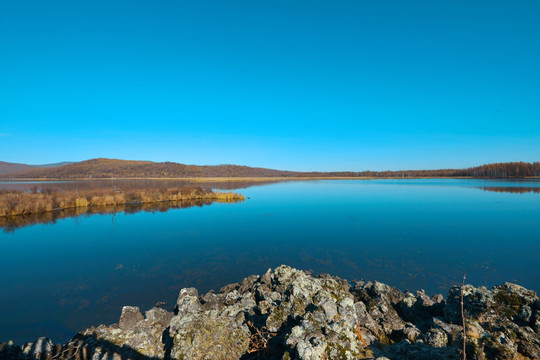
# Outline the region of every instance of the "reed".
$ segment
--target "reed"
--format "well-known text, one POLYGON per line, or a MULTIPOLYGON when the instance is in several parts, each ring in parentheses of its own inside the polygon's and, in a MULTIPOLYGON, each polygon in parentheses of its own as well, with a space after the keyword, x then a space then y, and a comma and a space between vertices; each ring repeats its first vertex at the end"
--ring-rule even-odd
POLYGON ((243 201, 239 200, 223 201, 219 200, 184 200, 182 201, 169 201, 148 203, 96 206, 79 207, 39 213, 16 216, 0 216, 0 228, 5 232, 12 232, 23 227, 35 224, 54 224, 57 220, 74 217, 97 215, 95 214, 106 215, 119 213, 132 214, 140 212, 165 212, 171 209, 182 209, 192 207, 200 207, 210 205, 215 202, 229 202, 231 203, 243 201))
POLYGON ((23 192, 19 191, 0 191, 0 217, 36 214, 69 209, 113 205, 135 205, 174 201, 205 200, 224 202, 244 200, 244 196, 240 194, 231 192, 215 192, 209 189, 193 186, 188 186, 180 188, 162 188, 128 189, 123 190, 109 189, 68 191, 62 192, 45 188, 40 191, 23 192))

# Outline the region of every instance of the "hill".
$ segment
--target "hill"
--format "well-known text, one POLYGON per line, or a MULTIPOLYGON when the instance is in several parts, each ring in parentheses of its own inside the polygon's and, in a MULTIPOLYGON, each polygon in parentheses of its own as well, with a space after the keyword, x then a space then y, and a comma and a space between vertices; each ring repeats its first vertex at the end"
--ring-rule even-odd
POLYGON ((98 158, 53 168, 25 169, 15 172, 1 174, 0 177, 18 179, 27 178, 34 179, 38 178, 47 179, 55 178, 66 179, 97 178, 133 178, 138 177, 157 178, 215 177, 269 177, 292 176, 293 172, 282 171, 269 169, 235 165, 226 165, 208 166, 188 165, 171 162, 164 162, 160 163, 148 161, 138 161, 98 158))
POLYGON ((7 179, 80 179, 103 178, 170 178, 215 177, 357 177, 394 178, 447 177, 511 178, 540 177, 540 162, 529 163, 523 162, 514 162, 490 164, 464 169, 414 170, 386 171, 370 171, 354 172, 350 171, 332 172, 304 172, 284 171, 264 168, 235 165, 222 165, 210 166, 188 165, 172 162, 165 162, 137 161, 99 158, 85 161, 52 167, 43 167, 37 168, 29 165, 4 163, 12 166, 5 165, 5 169, 14 169, 14 171, 0 173, 0 178, 7 179))
POLYGON ((18 172, 26 170, 31 169, 31 166, 24 164, 17 163, 1 162, 0 160, 0 174, 7 173, 18 172))
POLYGON ((66 162, 50 164, 36 165, 32 165, 17 163, 12 163, 0 161, 0 174, 9 173, 20 172, 32 169, 41 168, 45 168, 56 167, 71 164, 70 162, 66 162))

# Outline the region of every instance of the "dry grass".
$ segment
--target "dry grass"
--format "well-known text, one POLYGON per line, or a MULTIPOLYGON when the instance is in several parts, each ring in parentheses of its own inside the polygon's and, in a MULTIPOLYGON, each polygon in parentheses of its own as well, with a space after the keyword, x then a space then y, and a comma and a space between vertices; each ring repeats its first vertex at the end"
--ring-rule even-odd
POLYGON ((259 328, 250 321, 246 321, 251 333, 249 346, 248 353, 257 353, 261 354, 269 350, 268 342, 278 334, 275 332, 271 332, 264 326, 261 328, 259 328))
MULTIPOLYGON (((198 206, 199 207, 210 205, 217 200, 185 200, 181 201, 169 201, 140 204, 93 206, 66 209, 18 216, 0 216, 0 227, 6 232, 11 232, 23 227, 35 224, 54 224, 58 220, 73 217, 98 215, 109 215, 123 212, 126 214, 134 214, 140 212, 149 212, 153 213, 160 212, 165 212, 174 209, 181 209, 198 206)), ((236 200, 226 201, 220 200, 216 202, 228 202, 232 203, 241 201, 243 200, 236 200)))
POLYGON ((44 189, 40 191, 23 192, 19 191, 0 191, 0 217, 36 214, 60 210, 110 205, 136 205, 162 202, 196 200, 230 201, 243 200, 244 196, 236 193, 228 192, 218 192, 194 186, 179 188, 154 188, 125 190, 121 191, 113 189, 85 190, 60 192, 55 190, 44 189))

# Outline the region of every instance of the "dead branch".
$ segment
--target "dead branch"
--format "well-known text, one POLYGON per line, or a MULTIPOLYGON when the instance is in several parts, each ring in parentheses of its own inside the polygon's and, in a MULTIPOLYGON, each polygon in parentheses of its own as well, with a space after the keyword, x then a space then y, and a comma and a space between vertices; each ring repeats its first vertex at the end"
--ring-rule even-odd
POLYGON ((467 340, 466 322, 464 308, 464 289, 466 276, 467 272, 463 275, 461 290, 461 312, 463 331, 463 355, 461 359, 466 360, 466 338, 467 340))

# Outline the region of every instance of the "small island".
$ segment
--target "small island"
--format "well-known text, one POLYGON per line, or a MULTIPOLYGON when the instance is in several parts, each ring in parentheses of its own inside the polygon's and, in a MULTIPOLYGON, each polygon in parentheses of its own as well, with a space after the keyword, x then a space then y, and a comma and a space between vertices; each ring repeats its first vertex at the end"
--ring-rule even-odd
POLYGON ((180 188, 173 188, 119 189, 114 188, 70 191, 60 191, 52 189, 45 189, 39 190, 35 187, 31 192, 15 191, 0 191, 0 217, 8 217, 26 215, 32 215, 70 209, 91 208, 115 205, 131 205, 138 206, 146 204, 169 203, 187 201, 210 201, 233 202, 244 200, 244 195, 232 192, 218 192, 198 186, 187 186, 180 188))

